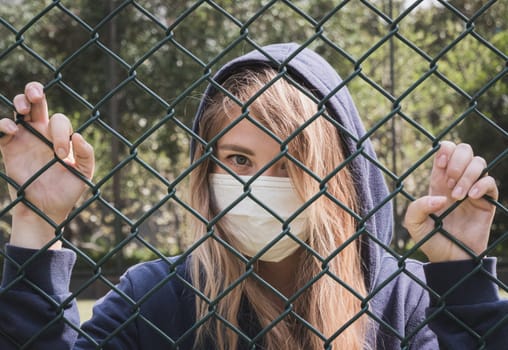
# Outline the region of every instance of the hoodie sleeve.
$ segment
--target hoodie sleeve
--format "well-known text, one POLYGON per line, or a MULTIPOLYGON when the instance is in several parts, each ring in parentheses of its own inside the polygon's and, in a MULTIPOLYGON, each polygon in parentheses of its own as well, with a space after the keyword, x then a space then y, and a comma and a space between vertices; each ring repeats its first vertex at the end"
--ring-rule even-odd
POLYGON ((70 275, 75 261, 75 253, 69 250, 51 251, 41 251, 21 248, 8 245, 5 252, 4 267, 0 289, 0 349, 7 350, 24 348, 31 349, 71 349, 77 337, 77 333, 74 329, 79 326, 79 317, 76 303, 69 290, 70 275))
POLYGON ((437 335, 441 349, 458 349, 471 350, 480 348, 492 350, 505 348, 508 331, 508 300, 502 300, 499 296, 495 273, 496 259, 487 257, 478 263, 472 260, 453 262, 426 264, 424 268, 431 297, 430 307, 427 312, 427 318, 431 329, 437 335))
POLYGON ((69 290, 70 277, 75 260, 74 252, 64 249, 56 251, 41 251, 21 248, 7 245, 2 282, 0 289, 0 349, 4 350, 27 349, 78 350, 93 349, 115 349, 132 350, 137 349, 135 322, 132 322, 132 300, 130 296, 132 292, 131 283, 128 276, 122 278, 114 290, 96 304, 93 319, 80 327, 79 316, 75 299, 69 290))
POLYGON ((85 350, 98 348, 105 349, 139 350, 139 344, 135 319, 136 315, 136 304, 133 300, 133 290, 129 272, 128 272, 120 278, 120 282, 109 292, 103 297, 96 302, 93 308, 93 315, 91 319, 83 324, 81 329, 83 336, 78 337, 77 341, 73 349, 85 350))

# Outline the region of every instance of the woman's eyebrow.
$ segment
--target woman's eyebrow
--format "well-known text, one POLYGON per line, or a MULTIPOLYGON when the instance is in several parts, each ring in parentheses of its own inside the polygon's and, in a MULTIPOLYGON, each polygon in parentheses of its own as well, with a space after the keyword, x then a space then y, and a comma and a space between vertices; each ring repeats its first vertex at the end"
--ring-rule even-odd
POLYGON ((242 153, 247 155, 254 156, 255 154, 253 150, 249 148, 247 148, 237 144, 221 144, 216 148, 220 151, 233 151, 242 153))

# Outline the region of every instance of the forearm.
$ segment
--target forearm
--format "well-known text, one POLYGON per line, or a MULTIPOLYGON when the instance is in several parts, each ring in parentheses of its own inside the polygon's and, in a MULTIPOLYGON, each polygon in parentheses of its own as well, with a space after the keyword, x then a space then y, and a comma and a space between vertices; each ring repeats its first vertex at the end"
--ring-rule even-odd
MULTIPOLYGON (((29 210, 24 213, 14 213, 12 220, 12 229, 10 239, 10 244, 18 247, 32 249, 40 249, 45 246, 55 238, 55 228, 43 218, 31 210, 29 210)), ((61 241, 55 241, 48 249, 61 249, 61 241)))

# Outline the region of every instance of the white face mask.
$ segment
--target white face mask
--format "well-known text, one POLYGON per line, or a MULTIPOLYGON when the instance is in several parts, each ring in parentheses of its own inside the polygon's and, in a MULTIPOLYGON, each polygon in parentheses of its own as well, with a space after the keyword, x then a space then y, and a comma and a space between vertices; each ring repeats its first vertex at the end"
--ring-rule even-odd
MULTIPOLYGON (((230 209, 220 221, 224 226, 236 239, 235 248, 247 256, 252 257, 256 255, 274 240, 278 241, 273 245, 259 258, 263 261, 277 262, 282 260, 296 251, 300 244, 286 234, 281 236, 284 224, 250 197, 246 197, 230 209)), ((289 178, 260 176, 250 186, 252 195, 260 202, 285 221, 295 213, 304 204, 297 196, 296 192, 289 178)), ((244 193, 243 186, 239 181, 229 174, 210 174, 211 194, 219 211, 223 211, 235 201, 244 193)), ((290 232, 304 242, 308 238, 308 234, 305 230, 306 217, 304 211, 289 223, 290 232)), ((251 176, 239 176, 244 182, 248 181, 251 176)))

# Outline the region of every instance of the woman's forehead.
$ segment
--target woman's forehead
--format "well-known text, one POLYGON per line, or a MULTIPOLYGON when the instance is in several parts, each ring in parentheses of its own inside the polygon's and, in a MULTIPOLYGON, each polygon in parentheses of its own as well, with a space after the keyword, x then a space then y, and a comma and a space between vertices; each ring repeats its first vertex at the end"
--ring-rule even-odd
POLYGON ((220 137, 217 141, 218 147, 225 147, 231 149, 240 147, 252 149, 269 149, 273 148, 280 149, 279 143, 265 131, 248 119, 242 119, 220 137))

